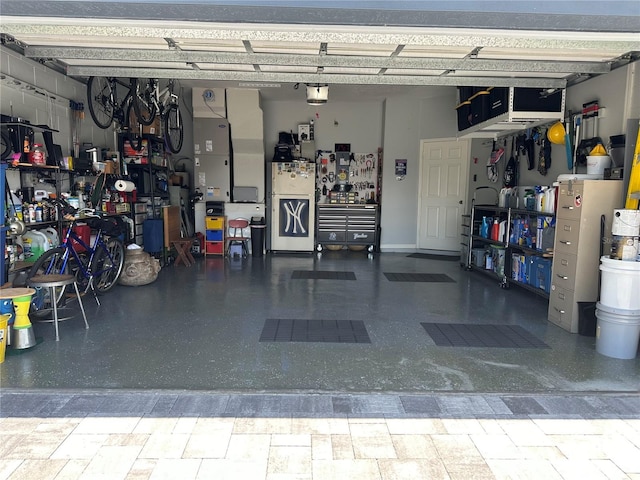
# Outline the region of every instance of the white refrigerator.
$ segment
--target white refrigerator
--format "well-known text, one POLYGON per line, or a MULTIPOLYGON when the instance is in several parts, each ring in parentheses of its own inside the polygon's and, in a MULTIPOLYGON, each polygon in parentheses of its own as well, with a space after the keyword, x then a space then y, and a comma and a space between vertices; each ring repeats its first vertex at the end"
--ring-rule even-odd
POLYGON ((277 162, 271 163, 271 251, 313 251, 315 246, 315 163, 303 161, 295 161, 293 162, 277 162))

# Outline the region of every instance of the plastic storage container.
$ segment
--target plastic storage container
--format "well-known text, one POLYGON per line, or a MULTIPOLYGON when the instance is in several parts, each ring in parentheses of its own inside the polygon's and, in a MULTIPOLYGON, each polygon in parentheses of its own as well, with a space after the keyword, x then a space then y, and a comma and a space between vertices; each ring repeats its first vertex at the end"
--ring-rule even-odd
POLYGON ((23 245, 25 256, 25 261, 30 262, 34 262, 47 250, 51 248, 51 244, 45 234, 37 230, 33 230, 23 234, 23 245))
POLYGON ((591 174, 600 175, 604 174, 605 168, 609 168, 611 164, 611 158, 607 155, 602 155, 598 156, 596 155, 594 156, 587 156, 587 174, 591 174))
POLYGON ((620 359, 634 359, 637 354, 640 337, 640 310, 630 310, 618 309, 605 306, 597 302, 596 307, 597 326, 596 331, 596 351, 601 354, 607 356, 620 359))
POLYGON ((163 236, 163 221, 160 219, 146 219, 143 224, 143 228, 144 250, 149 253, 155 253, 162 252, 164 239, 163 236))
POLYGON ((600 268, 601 274, 600 303, 604 306, 621 309, 630 310, 640 310, 640 266, 640 262, 615 260, 602 255, 600 268))

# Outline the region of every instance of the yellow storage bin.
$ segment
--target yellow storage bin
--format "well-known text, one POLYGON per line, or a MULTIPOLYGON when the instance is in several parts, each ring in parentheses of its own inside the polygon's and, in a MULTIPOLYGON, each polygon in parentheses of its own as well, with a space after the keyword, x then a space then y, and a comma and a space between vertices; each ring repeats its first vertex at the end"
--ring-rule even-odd
POLYGON ((206 217, 206 229, 210 229, 212 230, 219 229, 223 229, 224 227, 224 218, 222 217, 206 217))

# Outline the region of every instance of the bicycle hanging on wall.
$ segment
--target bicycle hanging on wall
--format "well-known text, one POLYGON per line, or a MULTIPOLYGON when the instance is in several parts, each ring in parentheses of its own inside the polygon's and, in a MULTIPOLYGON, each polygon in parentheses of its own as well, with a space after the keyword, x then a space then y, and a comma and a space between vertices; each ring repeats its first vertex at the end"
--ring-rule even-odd
POLYGON ((179 97, 174 92, 175 80, 169 80, 166 86, 161 89, 157 79, 148 79, 142 82, 135 78, 130 78, 128 83, 114 77, 90 77, 87 86, 87 95, 90 113, 97 126, 104 129, 108 128, 114 120, 123 128, 128 129, 130 116, 132 109, 140 124, 147 126, 152 124, 158 114, 160 115, 163 135, 165 144, 168 150, 173 153, 178 153, 182 148, 184 132, 184 127, 181 112, 179 106, 179 97), (120 97, 118 93, 118 87, 127 89, 125 95, 120 97))
POLYGON ((146 102, 137 100, 140 94, 139 84, 137 78, 130 78, 128 83, 114 77, 97 77, 91 76, 87 84, 87 95, 89 111, 94 122, 99 128, 108 129, 115 120, 122 127, 128 127, 129 111, 132 107, 139 121, 147 125, 153 121, 156 113, 145 109, 146 102), (124 96, 120 95, 122 88, 126 89, 124 96))
POLYGON ((149 112, 149 116, 142 118, 139 117, 139 121, 144 125, 150 125, 154 120, 156 115, 160 115, 163 134, 166 146, 173 153, 177 153, 181 150, 183 142, 183 124, 181 112, 179 106, 179 99, 178 95, 174 93, 175 80, 171 79, 166 83, 168 84, 161 89, 158 79, 148 79, 145 84, 140 84, 138 94, 133 97, 133 102, 136 115, 138 111, 145 112, 149 112))

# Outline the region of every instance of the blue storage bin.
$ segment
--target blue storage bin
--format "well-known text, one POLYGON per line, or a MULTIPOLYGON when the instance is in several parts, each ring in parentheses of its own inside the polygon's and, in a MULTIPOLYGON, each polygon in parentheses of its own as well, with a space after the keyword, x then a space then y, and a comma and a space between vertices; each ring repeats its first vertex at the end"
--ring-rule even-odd
POLYGON ((163 231, 163 219, 146 219, 143 224, 143 234, 144 252, 153 253, 162 252, 164 246, 163 231))
POLYGON ((534 286, 550 294, 551 276, 551 263, 550 259, 545 258, 541 257, 534 257, 534 264, 533 266, 535 270, 534 281, 534 286))
POLYGON ((206 240, 209 241, 222 241, 223 239, 223 231, 221 230, 207 230, 206 233, 206 240))

